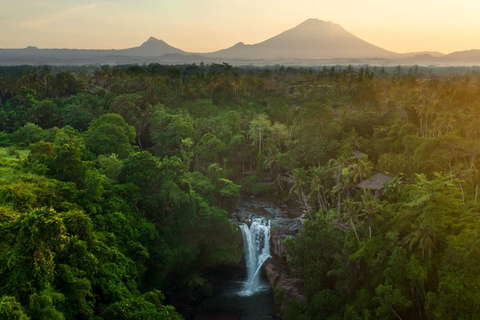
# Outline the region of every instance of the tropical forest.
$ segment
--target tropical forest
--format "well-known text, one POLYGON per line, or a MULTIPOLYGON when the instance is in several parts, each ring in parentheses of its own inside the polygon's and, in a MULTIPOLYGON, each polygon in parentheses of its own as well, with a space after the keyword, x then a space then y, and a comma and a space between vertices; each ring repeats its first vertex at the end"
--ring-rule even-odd
MULTIPOLYGON (((267 259, 277 266, 277 273, 259 263, 257 273, 271 282, 271 319, 356 319, 480 319, 480 68, 400 66, 396 67, 354 66, 288 67, 234 67, 226 63, 172 65, 84 66, 0 66, 0 319, 196 319, 241 319, 185 312, 190 306, 216 294, 215 274, 234 272, 243 280, 246 256, 241 224, 254 225, 252 217, 238 218, 238 206, 246 201, 259 200, 287 209, 300 227, 271 245, 277 249, 267 259), (273 278, 292 279, 284 286, 273 278)), ((268 223, 269 240, 280 232, 268 223)))

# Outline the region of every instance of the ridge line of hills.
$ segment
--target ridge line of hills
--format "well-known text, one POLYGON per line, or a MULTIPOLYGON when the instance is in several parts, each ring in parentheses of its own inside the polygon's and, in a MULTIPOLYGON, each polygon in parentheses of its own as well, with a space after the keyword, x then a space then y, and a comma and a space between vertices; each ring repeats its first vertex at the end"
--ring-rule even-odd
POLYGON ((446 55, 439 52, 417 52, 401 54, 386 50, 360 39, 337 24, 316 19, 308 19, 295 27, 257 44, 246 44, 240 42, 228 48, 208 53, 195 53, 187 52, 169 45, 164 41, 151 37, 139 47, 106 50, 98 49, 39 49, 31 46, 23 49, 0 49, 0 65, 9 65, 30 64, 34 65, 49 64, 57 64, 61 65, 150 63, 155 62, 173 64, 178 64, 204 62, 229 62, 235 65, 244 64, 251 64, 256 65, 280 63, 285 64, 364 64, 387 65, 409 64, 430 65, 480 65, 480 50, 470 50, 454 52, 446 55))

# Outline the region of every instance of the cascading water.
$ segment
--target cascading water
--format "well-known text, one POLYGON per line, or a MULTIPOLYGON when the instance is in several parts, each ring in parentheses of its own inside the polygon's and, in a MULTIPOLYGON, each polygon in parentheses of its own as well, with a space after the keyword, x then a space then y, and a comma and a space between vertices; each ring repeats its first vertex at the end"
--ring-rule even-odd
POLYGON ((240 294, 247 296, 252 295, 261 289, 259 277, 260 270, 263 264, 270 257, 270 221, 263 219, 253 219, 249 229, 245 224, 239 225, 242 232, 243 238, 246 266, 247 266, 247 279, 240 294))

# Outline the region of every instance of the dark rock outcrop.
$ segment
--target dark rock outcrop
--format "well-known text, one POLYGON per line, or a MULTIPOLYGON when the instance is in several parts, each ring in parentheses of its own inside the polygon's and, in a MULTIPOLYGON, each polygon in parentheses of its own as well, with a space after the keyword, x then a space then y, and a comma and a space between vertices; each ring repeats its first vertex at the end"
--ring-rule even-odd
POLYGON ((275 315, 281 317, 289 309, 291 302, 296 301, 305 302, 305 298, 298 289, 303 287, 303 284, 301 280, 290 276, 288 270, 281 260, 277 259, 268 259, 264 266, 267 277, 274 291, 274 299, 275 315))

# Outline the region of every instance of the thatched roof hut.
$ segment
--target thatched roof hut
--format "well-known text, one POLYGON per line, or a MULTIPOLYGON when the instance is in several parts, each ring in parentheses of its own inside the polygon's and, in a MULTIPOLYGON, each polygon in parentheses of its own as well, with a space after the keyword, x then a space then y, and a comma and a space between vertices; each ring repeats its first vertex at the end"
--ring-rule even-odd
POLYGON ((358 184, 357 185, 356 187, 362 189, 367 189, 371 190, 374 194, 375 197, 379 197, 382 195, 382 191, 385 183, 391 181, 394 177, 395 176, 385 174, 383 173, 376 173, 369 178, 365 180, 358 184))

